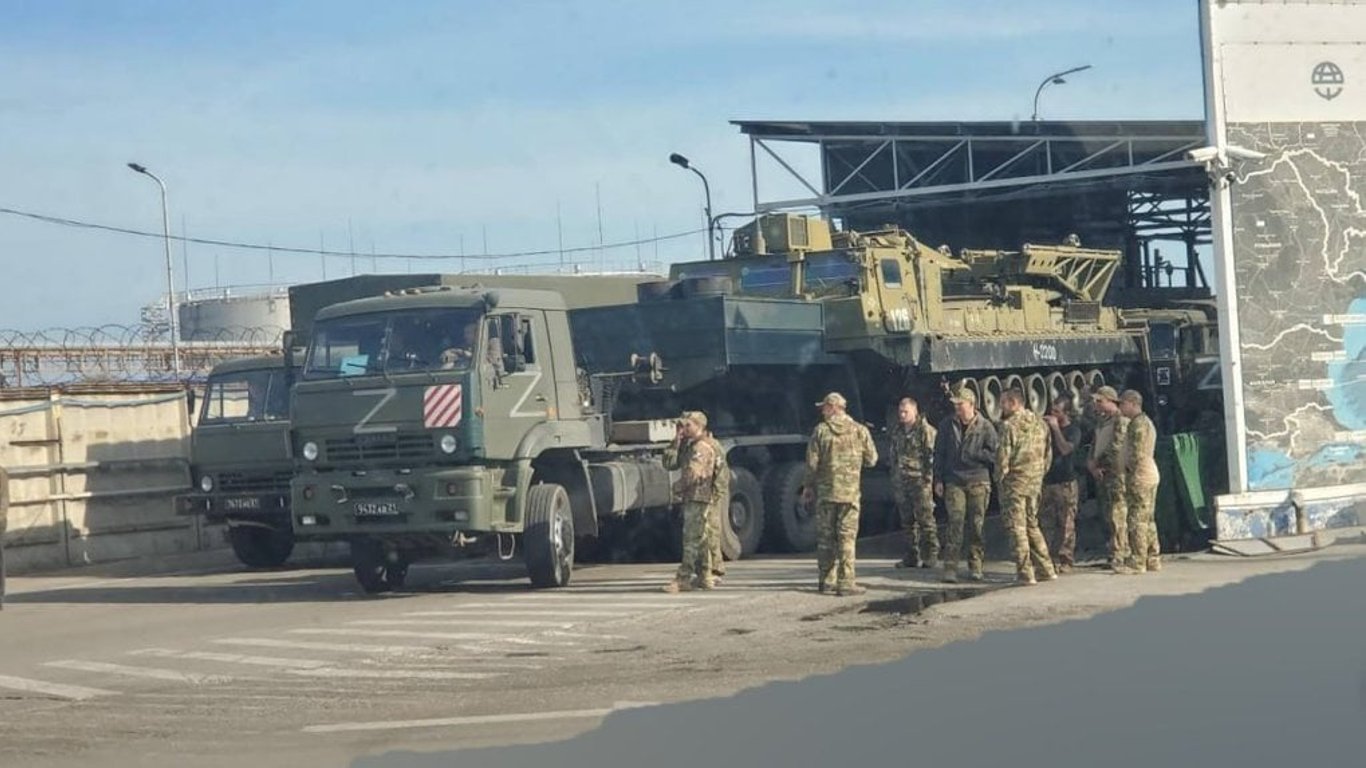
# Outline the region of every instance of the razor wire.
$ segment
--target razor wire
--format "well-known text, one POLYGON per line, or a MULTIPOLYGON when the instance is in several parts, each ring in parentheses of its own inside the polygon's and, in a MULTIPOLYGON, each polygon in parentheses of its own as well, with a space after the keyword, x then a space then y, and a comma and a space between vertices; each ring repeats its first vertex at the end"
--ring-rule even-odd
POLYGON ((180 375, 176 377, 172 346, 165 323, 138 323, 66 328, 51 328, 34 331, 0 329, 0 387, 25 387, 99 383, 202 381, 213 366, 226 360, 272 353, 280 351, 283 329, 269 326, 231 326, 198 331, 183 338, 179 343, 180 375))

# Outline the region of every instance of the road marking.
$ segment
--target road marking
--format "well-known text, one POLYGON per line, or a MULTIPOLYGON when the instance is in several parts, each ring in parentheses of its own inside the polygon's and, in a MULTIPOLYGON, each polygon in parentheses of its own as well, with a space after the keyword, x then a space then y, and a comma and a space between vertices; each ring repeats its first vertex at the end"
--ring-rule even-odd
POLYGON ((118 692, 102 689, 54 683, 4 675, 0 675, 0 687, 23 692, 41 694, 56 698, 80 701, 106 695, 117 695, 118 692))
POLYGON ((245 655, 211 652, 187 651, 177 651, 166 649, 152 648, 133 651, 129 655, 148 656, 217 662, 281 668, 315 668, 328 666, 331 662, 315 659, 301 659, 245 655))
POLYGON ((110 663, 79 660, 61 660, 44 663, 44 666, 59 668, 136 677, 193 684, 197 685, 231 681, 232 677, 216 675, 203 675, 166 669, 132 666, 110 663))
POLYGON ((655 590, 656 594, 634 594, 630 591, 605 589, 590 591, 575 592, 566 590, 553 597, 539 596, 509 596, 505 605, 510 607, 528 604, 547 605, 565 605, 582 602, 584 608, 593 608, 605 603, 613 603, 615 607, 661 606, 667 607, 691 606, 709 602, 730 600, 745 597, 737 594, 719 594, 715 591, 704 593, 692 592, 674 597, 665 598, 655 590))
MULTIPOLYGON (((458 640, 492 642, 501 642, 531 645, 550 645, 550 643, 523 638, 508 637, 503 635, 483 633, 445 632, 434 632, 399 630, 351 629, 319 629, 306 628, 287 630, 295 634, 333 635, 353 636, 364 635, 379 637, 412 638, 447 640, 458 640)), ((563 643, 568 646, 573 643, 563 643)))
POLYGON ((455 727, 575 719, 598 719, 620 710, 657 705, 652 702, 620 702, 608 708, 570 710, 491 715, 483 715, 417 720, 393 721, 357 722, 307 726, 301 730, 306 733, 329 733, 439 727, 455 727))
POLYGON ((537 628, 566 629, 574 626, 573 622, 563 622, 520 620, 493 620, 485 621, 464 618, 452 619, 396 619, 374 620, 357 620, 346 622, 350 626, 449 626, 454 627, 474 625, 487 626, 497 626, 519 628, 537 628))
POLYGON ((312 677, 364 679, 412 679, 479 680, 495 678, 507 674, 500 672, 458 672, 442 670, 418 669, 361 669, 326 667, 311 669, 288 669, 288 674, 312 677))
POLYGON ((223 638, 211 641, 217 644, 269 648, 329 651, 356 653, 391 654, 418 653, 430 652, 431 647, 422 645, 386 645, 351 643, 337 643, 283 640, 267 638, 223 638))
MULTIPOLYGON (((483 610, 483 605, 497 605, 495 604, 477 604, 469 607, 477 607, 482 609, 474 612, 479 616, 544 616, 548 615, 565 618, 615 618, 636 615, 629 611, 614 610, 561 610, 552 606, 538 607, 534 606, 523 609, 505 609, 483 610)), ((469 616, 471 611, 422 611, 408 612, 401 615, 412 617, 458 617, 469 616)))

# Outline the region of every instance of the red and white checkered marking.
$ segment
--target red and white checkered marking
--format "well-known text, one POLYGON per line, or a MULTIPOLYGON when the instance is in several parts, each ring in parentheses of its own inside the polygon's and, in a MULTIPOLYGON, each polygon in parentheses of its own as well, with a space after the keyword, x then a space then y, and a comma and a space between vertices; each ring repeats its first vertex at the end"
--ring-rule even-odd
POLYGON ((428 429, 457 427, 463 416, 462 398, 462 386, 458 384, 428 386, 424 392, 423 408, 424 412, 424 426, 428 429))

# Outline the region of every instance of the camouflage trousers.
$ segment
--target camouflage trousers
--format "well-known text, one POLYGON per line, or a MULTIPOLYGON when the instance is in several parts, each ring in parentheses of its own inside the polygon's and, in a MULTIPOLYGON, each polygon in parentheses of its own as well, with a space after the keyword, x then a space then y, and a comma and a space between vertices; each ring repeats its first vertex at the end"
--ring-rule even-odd
POLYGON ((1001 508, 1011 538, 1017 574, 1020 579, 1033 579, 1037 573, 1050 579, 1055 574, 1047 545, 1039 525, 1038 512, 1039 491, 1037 485, 1026 488, 1016 488, 1002 487, 1001 508))
POLYGON ((676 580, 680 582, 690 582, 696 579, 705 582, 710 581, 712 575, 711 550, 711 538, 713 534, 712 519, 707 502, 690 502, 683 503, 682 559, 676 574, 676 580))
POLYGON ((1159 565, 1159 547, 1156 540, 1155 509, 1157 485, 1153 484, 1128 483, 1126 487, 1127 522, 1129 546, 1129 554, 1128 565, 1138 570, 1156 569, 1159 565))
POLYGON ((1074 564, 1076 541, 1076 519, 1078 508, 1078 484, 1076 480, 1044 485, 1041 493, 1039 515, 1040 524, 1050 551, 1056 564, 1070 566, 1074 564))
POLYGON ((820 585, 835 588, 855 586, 855 547, 859 524, 860 504, 819 501, 817 508, 817 554, 820 585))
POLYGON ((720 577, 725 574, 725 568, 721 542, 724 529, 723 526, 728 524, 725 518, 727 502, 718 501, 710 505, 709 512, 711 519, 711 533, 709 549, 711 557, 711 573, 720 577))
POLYGON ((964 544, 965 528, 968 548, 967 559, 970 572, 977 575, 982 572, 984 557, 984 540, 983 533, 985 516, 991 492, 990 483, 984 481, 967 485, 944 484, 945 504, 948 518, 943 551, 943 568, 946 573, 955 572, 964 544))
POLYGON ((1101 486, 1100 502, 1103 515, 1109 525, 1107 546, 1110 566, 1115 567, 1124 566, 1129 558, 1128 509, 1125 484, 1122 478, 1117 478, 1112 475, 1107 475, 1101 486))
POLYGON ((934 501, 932 491, 932 482, 927 478, 908 478, 898 482, 894 489, 895 501, 907 540, 908 559, 914 560, 917 556, 923 562, 928 563, 938 559, 940 544, 934 515, 934 501))

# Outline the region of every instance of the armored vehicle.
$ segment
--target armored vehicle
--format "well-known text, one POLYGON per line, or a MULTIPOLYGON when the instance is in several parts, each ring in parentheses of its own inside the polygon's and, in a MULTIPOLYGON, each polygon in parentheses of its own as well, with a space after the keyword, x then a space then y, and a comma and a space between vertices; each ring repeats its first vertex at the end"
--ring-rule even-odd
POLYGON ((289 449, 288 403, 292 374, 282 354, 222 362, 210 372, 191 439, 191 478, 195 491, 177 498, 178 514, 203 516, 208 522, 227 525, 227 534, 236 557, 250 567, 274 567, 285 563, 295 546, 290 517, 289 483, 293 467, 289 449))
MULTIPOLYGON (((292 486, 295 527, 313 537, 351 542, 357 579, 368 592, 398 587, 414 558, 453 554, 521 555, 535 586, 559 586, 569 581, 577 545, 630 538, 669 526, 671 474, 661 464, 673 420, 684 408, 705 411, 728 454, 734 476, 724 535, 729 557, 754 552, 765 538, 774 549, 806 550, 816 542, 812 518, 800 503, 805 439, 818 414, 812 404, 829 389, 847 393, 855 415, 878 426, 903 392, 918 393, 932 415, 952 382, 976 390, 988 415, 999 415, 999 393, 1018 386, 1040 410, 1054 393, 1080 394, 1101 383, 1144 385, 1147 321, 1102 304, 1120 255, 1071 243, 989 252, 928 248, 901 230, 835 233, 818 218, 763 217, 736 234, 734 255, 724 260, 675 265, 669 280, 634 285, 635 301, 614 301, 600 292, 571 299, 547 277, 535 283, 547 289, 481 286, 466 277, 328 306, 315 315, 306 362, 290 408, 297 473, 292 486)), ((875 472, 864 487, 874 497, 884 485, 875 472)))

